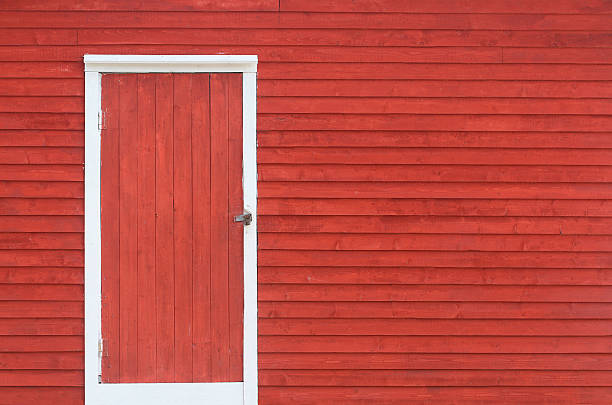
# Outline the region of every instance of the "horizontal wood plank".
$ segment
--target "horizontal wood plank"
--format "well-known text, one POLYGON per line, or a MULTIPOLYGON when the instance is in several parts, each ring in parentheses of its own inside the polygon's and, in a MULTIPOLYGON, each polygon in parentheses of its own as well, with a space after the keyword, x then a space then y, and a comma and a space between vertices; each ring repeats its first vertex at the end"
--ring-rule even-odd
POLYGON ((307 266, 299 267, 279 266, 269 267, 260 265, 258 273, 259 282, 267 284, 397 284, 433 284, 462 285, 468 284, 489 285, 612 285, 612 269, 588 269, 578 268, 564 269, 542 268, 472 268, 440 267, 436 268, 426 267, 346 267, 317 267, 307 266))
MULTIPOLYGON (((259 97, 258 102, 258 111, 263 114, 322 114, 326 113, 351 114, 496 114, 500 115, 513 114, 531 115, 540 114, 554 114, 571 115, 575 114, 590 115, 605 115, 610 112, 612 105, 612 99, 520 98, 425 98, 421 97, 409 98, 392 97, 388 98, 382 97, 288 97, 276 96, 274 97, 259 97)), ((3 101, 0 100, 0 109, 3 101)))
POLYGON ((7 301, 25 300, 38 301, 83 301, 83 285, 45 284, 23 284, 0 284, 0 300, 7 301))
MULTIPOLYGON (((370 266, 376 267, 399 266, 448 267, 528 267, 557 268, 612 268, 612 256, 608 253, 590 252, 498 252, 446 251, 442 250, 432 251, 412 251, 382 250, 371 251, 363 250, 358 251, 292 250, 260 250, 259 257, 259 264, 267 266, 370 266)), ((68 255, 58 254, 63 261, 68 255)), ((0 261, 4 258, 0 251, 0 261)), ((75 256, 74 263, 79 263, 75 256)), ((30 259, 35 263, 37 259, 30 259)), ((51 251, 55 254, 60 251, 51 251)))
POLYGON ((45 130, 0 130, 0 146, 16 146, 14 147, 33 146, 64 147, 80 147, 84 146, 84 134, 80 131, 45 130))
POLYGON ((70 233, 64 232, 62 233, 0 233, 0 249, 75 249, 79 250, 84 248, 83 233, 70 233))
POLYGON ((534 0, 528 3, 509 3, 502 0, 473 0, 469 5, 446 0, 433 0, 424 4, 416 1, 396 2, 392 0, 379 0, 375 2, 364 0, 344 0, 336 1, 331 6, 323 0, 282 0, 281 11, 299 11, 320 12, 324 11, 347 12, 388 12, 431 13, 499 13, 540 14, 611 14, 609 3, 604 0, 595 0, 585 3, 573 0, 560 0, 553 5, 545 0, 534 0))
MULTIPOLYGON (((41 199, 33 198, 17 198, 12 197, 8 198, 0 198, 0 215, 9 216, 32 215, 44 216, 45 215, 51 216, 56 215, 76 216, 84 214, 84 200, 79 198, 74 199, 56 198, 41 199)), ((1 228, 7 229, 5 226, 1 228)))
MULTIPOLYGON (((447 198, 494 199, 565 199, 608 199, 612 194, 612 183, 538 183, 474 182, 418 182, 372 181, 368 182, 318 181, 268 181, 260 183, 259 192, 260 197, 319 198, 427 198, 436 199, 447 198)), ((39 196, 60 197, 80 197, 79 190, 76 186, 65 191, 62 183, 56 182, 58 184, 37 183, 32 185, 8 184, 4 187, 0 181, 0 197, 3 188, 9 190, 15 188, 24 195, 14 193, 21 197, 39 196)))
POLYGON ((18 353, 0 353, 0 369, 7 370, 17 370, 21 369, 28 370, 82 370, 84 367, 84 359, 83 352, 40 352, 18 353))
MULTIPOLYGON (((77 335, 82 336, 84 332, 84 326, 83 319, 67 318, 38 318, 34 319, 30 318, 23 319, 15 318, 13 319, 0 319, 0 335, 11 336, 48 336, 77 335)), ((2 380, 0 375, 0 381, 2 380)))
POLYGON ((80 250, 25 250, 7 249, 9 250, 0 250, 0 266, 21 266, 25 267, 34 266, 48 266, 83 267, 84 261, 84 252, 80 250))
MULTIPOLYGON (((511 235, 412 234, 352 234, 330 233, 321 234, 311 233, 294 234, 290 233, 260 233, 258 239, 259 249, 316 250, 344 251, 359 250, 386 251, 390 250, 405 251, 443 250, 452 251, 505 251, 514 252, 523 251, 546 252, 612 252, 612 236, 582 235, 578 236, 568 235, 531 235, 527 236, 511 235)), ((8 246, 23 244, 30 246, 36 246, 45 242, 36 240, 30 235, 12 235, 0 234, 0 247, 8 238, 8 246)), ((75 239, 72 246, 79 246, 80 239, 75 239)))
POLYGON ((37 146, 33 147, 27 146, 2 146, 0 149, 0 158, 3 164, 77 164, 81 165, 84 164, 84 151, 82 147, 51 147, 37 146))
POLYGON ((551 148, 547 149, 513 148, 502 149, 490 148, 456 148, 442 147, 432 148, 420 147, 406 148, 396 147, 384 148, 364 147, 360 148, 334 147, 313 147, 274 148, 266 147, 258 148, 258 163, 329 164, 452 164, 487 165, 581 165, 587 162, 592 165, 609 165, 612 161, 612 149, 561 149, 551 148))
POLYGON ((0 267, 0 283, 7 284, 69 284, 82 285, 84 278, 84 272, 83 268, 75 267, 0 267))
POLYGON ((84 343, 83 336, 0 336, 0 353, 8 353, 12 354, 17 353, 46 352, 80 352, 82 355, 84 343))
MULTIPOLYGON (((489 165, 485 166, 457 165, 406 165, 316 164, 260 164, 258 168, 258 177, 260 181, 312 181, 331 182, 348 181, 373 182, 377 181, 392 182, 410 181, 415 182, 428 182, 435 183, 443 181, 452 182, 495 182, 506 183, 511 182, 532 183, 573 183, 586 182, 597 183, 612 182, 612 166, 513 166, 489 165)), ((51 166, 50 169, 64 169, 64 167, 51 166)), ((55 180, 65 180, 61 177, 55 180)), ((73 166, 69 169, 75 170, 73 166)), ((466 188, 470 187, 469 183, 466 188)))
POLYGON ((612 94, 612 81, 525 81, 481 80, 401 80, 354 80, 348 79, 338 80, 328 79, 323 76, 313 80, 304 79, 260 80, 258 86, 258 95, 264 97, 392 97, 400 98, 413 97, 429 98, 436 97, 458 98, 469 97, 479 98, 483 97, 538 98, 567 98, 571 99, 594 98, 610 98, 612 94))
POLYGON ((2 28, 0 31, 0 45, 77 45, 77 31, 73 29, 33 29, 11 28, 2 28))
POLYGON ((505 354, 514 353, 599 354, 606 354, 610 352, 610 337, 561 337, 539 336, 530 337, 512 336, 260 336, 258 342, 259 353, 412 353, 490 353, 505 354))
POLYGON ((342 11, 337 13, 323 12, 286 12, 279 13, 257 12, 243 12, 221 13, 192 10, 188 13, 180 12, 150 12, 131 9, 130 11, 107 10, 103 11, 37 11, 33 10, 5 11, 0 16, 0 25, 5 27, 26 28, 63 28, 67 27, 82 28, 196 28, 290 28, 377 29, 432 29, 455 30, 549 30, 560 31, 573 30, 610 31, 609 18, 606 14, 529 14, 504 12, 495 14, 467 13, 458 14, 443 10, 433 13, 360 13, 342 11))
POLYGON ((492 386, 523 387, 527 386, 540 387, 544 386, 551 387, 603 387, 610 386, 612 379, 612 372, 608 371, 504 371, 496 370, 492 371, 456 370, 437 370, 433 371, 417 370, 412 371, 400 370, 350 370, 345 371, 335 370, 318 371, 304 370, 260 370, 260 386, 313 386, 322 387, 327 386, 397 387, 416 387, 420 386, 433 387, 466 386, 492 386))
POLYGON ((270 335, 325 336, 493 336, 609 336, 612 329, 612 320, 558 320, 506 319, 502 320, 464 319, 346 319, 272 318, 274 319, 259 319, 258 332, 260 336, 270 335))
MULTIPOLYGON (((373 323, 381 323, 385 320, 389 320, 391 325, 399 319, 428 319, 432 320, 447 319, 538 319, 612 319, 612 303, 552 303, 462 302, 453 303, 449 302, 273 302, 264 301, 259 303, 258 310, 260 318, 281 319, 294 319, 299 318, 310 319, 314 327, 323 326, 314 319, 323 319, 325 323, 333 319, 341 319, 345 321, 352 319, 362 323, 372 319, 373 323)), ((428 327, 422 329, 428 333, 433 330, 428 327)), ((380 330, 388 331, 387 325, 380 330)), ((529 331, 526 325, 525 334, 529 331)))
MULTIPOLYGON (((276 131, 258 131, 258 146, 263 147, 349 147, 355 148, 368 147, 387 147, 394 148, 398 147, 461 148, 515 148, 528 149, 532 148, 551 149, 567 148, 572 149, 606 149, 612 147, 612 133, 586 132, 537 132, 533 131, 515 132, 492 131, 351 131, 334 130, 330 131, 276 131)), ((541 150, 537 153, 547 154, 551 151, 541 150)), ((280 161, 271 163, 293 163, 280 161)), ((362 160, 362 164, 369 163, 362 160)), ((358 149, 351 152, 356 153, 358 149)))
MULTIPOLYGON (((258 77, 262 79, 335 79, 352 80, 356 79, 369 80, 387 80, 391 79, 418 80, 459 80, 538 81, 553 80, 560 84, 564 81, 582 81, 609 80, 612 66, 603 64, 533 64, 529 63, 515 64, 491 63, 474 64, 452 63, 412 63, 390 62, 385 63, 375 62, 329 62, 324 60, 316 62, 272 62, 264 61, 258 65, 258 77)), ((475 13, 461 16, 457 15, 447 16, 447 21, 456 21, 464 16, 471 18, 476 17, 475 13)), ((542 20, 553 16, 547 15, 536 17, 542 20)), ((412 19, 404 15, 402 20, 407 21, 412 19)), ((427 16, 419 16, 420 20, 427 20, 427 16)), ((383 14, 371 14, 378 17, 386 16, 383 14)), ((437 15, 434 17, 442 19, 445 15, 437 15)), ((533 24, 538 24, 533 16, 533 24)), ((504 16, 510 19, 517 16, 504 16)), ((321 17, 325 14, 313 14, 321 17)), ((520 17, 530 17, 524 15, 520 17)))
POLYGON ((82 182, 84 178, 83 165, 6 165, 0 164, 0 180, 25 181, 67 181, 82 182))
MULTIPOLYGON (((80 370, 0 370, 0 387, 38 387, 65 387, 80 387, 84 386, 84 372, 80 370)), ((2 393, 1 388, 0 393, 2 393)))
POLYGON ((45 405, 54 405, 60 403, 64 405, 80 405, 83 403, 84 391, 83 387, 75 387, 70 386, 66 387, 0 387, 0 396, 5 404, 12 404, 17 403, 45 405))
MULTIPOLYGON (((325 30, 308 29, 222 29, 133 29, 129 28, 111 29, 79 29, 78 34, 79 45, 100 44, 164 44, 223 45, 228 44, 262 46, 270 45, 283 46, 375 46, 379 47, 396 46, 412 47, 423 46, 431 47, 450 46, 496 46, 529 47, 579 47, 583 46, 608 48, 612 46, 612 38, 608 32, 505 31, 477 30, 390 30, 382 28, 374 30, 360 29, 325 30)), ((28 38, 21 41, 27 45, 28 38)))
POLYGON ((0 183, 0 197, 32 198, 84 198, 84 190, 83 183, 75 181, 8 181, 2 180, 0 183))
POLYGON ((542 131, 555 132, 567 130, 577 132, 585 131, 608 132, 612 131, 612 116, 592 115, 484 115, 389 114, 258 114, 258 127, 264 130, 360 130, 365 131, 388 130, 453 131, 489 131, 493 130, 508 131, 542 131))
POLYGON ((0 129, 16 129, 69 130, 84 130, 84 117, 82 114, 52 113, 45 113, 29 112, 27 113, 0 113, 0 129))
POLYGON ((317 387, 261 387, 259 391, 261 400, 266 403, 272 405, 283 404, 289 401, 293 404, 300 405, 312 404, 313 399, 317 404, 330 405, 340 402, 351 405, 378 402, 397 405, 406 403, 406 398, 418 398, 422 401, 440 401, 448 403, 459 401, 470 401, 477 397, 479 401, 487 401, 502 405, 513 405, 517 403, 534 405, 539 404, 557 404, 566 402, 604 404, 612 400, 609 387, 465 387, 317 387))
MULTIPOLYGON (((80 97, 0 97, 0 112, 18 112, 25 113, 34 111, 48 113, 70 113, 83 112, 84 108, 84 100, 80 97)), ((0 62, 0 69, 2 69, 2 65, 0 62)))
POLYGON ((7 215, 0 217, 0 232, 83 232, 84 228, 83 215, 7 215))
POLYGON ((260 232, 333 233, 442 233, 499 234, 505 235, 520 234, 574 235, 609 235, 612 219, 595 217, 511 217, 503 216, 499 217, 457 216, 418 216, 414 215, 404 216, 391 215, 387 216, 362 216, 357 220, 350 215, 308 216, 282 216, 268 215, 259 217, 260 232))
POLYGON ((538 286, 504 285, 441 285, 437 286, 419 285, 344 285, 340 288, 336 285, 326 285, 294 284, 290 285, 276 284, 260 284, 259 291, 259 300, 264 301, 380 301, 436 302, 443 301, 456 302, 471 301, 478 302, 482 301, 495 302, 591 302, 595 303, 612 302, 611 286, 538 286))
POLYGON ((598 370, 607 371, 612 370, 612 355, 608 354, 459 354, 437 354, 423 353, 415 354, 393 353, 260 353, 258 359, 260 370, 287 370, 292 369, 315 370, 447 370, 488 370, 493 364, 505 370, 598 370))
POLYGON ((166 11, 196 11, 200 10, 215 11, 278 11, 278 2, 275 0, 243 0, 221 1, 206 0, 195 2, 187 0, 159 0, 152 2, 143 3, 136 0, 108 0, 101 2, 94 0, 82 0, 76 3, 71 1, 63 0, 54 0, 50 1, 38 0, 30 1, 26 4, 21 4, 17 7, 14 3, 9 0, 2 0, 0 3, 0 10, 46 10, 53 11, 57 10, 61 11, 68 10, 103 10, 166 11))
POLYGON ((84 314, 83 306, 81 303, 72 301, 0 301, 0 318, 83 318, 84 314))
MULTIPOLYGON (((399 216, 403 215, 464 216, 542 216, 607 217, 612 216, 612 200, 514 200, 509 199, 491 200, 467 199, 386 199, 382 198, 372 199, 338 199, 324 198, 320 199, 312 198, 307 199, 293 198, 260 198, 258 208, 260 215, 266 216, 273 215, 300 215, 304 216, 329 215, 344 215, 361 216, 376 215, 399 216)), ((1 207, 4 200, 0 199, 1 207)))

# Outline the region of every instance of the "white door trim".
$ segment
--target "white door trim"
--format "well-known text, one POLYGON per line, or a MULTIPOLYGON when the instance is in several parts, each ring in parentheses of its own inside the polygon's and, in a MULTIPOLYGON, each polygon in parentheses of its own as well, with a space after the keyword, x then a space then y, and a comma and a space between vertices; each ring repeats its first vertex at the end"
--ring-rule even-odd
POLYGON ((257 353, 257 201, 256 146, 256 84, 257 56, 248 55, 85 55, 85 276, 85 405, 130 405, 145 404, 149 405, 176 404, 256 405, 258 396, 257 353), (244 209, 252 214, 252 223, 244 228, 244 321, 243 382, 213 383, 198 383, 102 384, 98 382, 100 367, 98 344, 101 333, 101 249, 100 194, 100 132, 98 118, 101 107, 101 73, 146 73, 150 72, 192 73, 197 72, 230 72, 243 73, 243 191, 244 209))

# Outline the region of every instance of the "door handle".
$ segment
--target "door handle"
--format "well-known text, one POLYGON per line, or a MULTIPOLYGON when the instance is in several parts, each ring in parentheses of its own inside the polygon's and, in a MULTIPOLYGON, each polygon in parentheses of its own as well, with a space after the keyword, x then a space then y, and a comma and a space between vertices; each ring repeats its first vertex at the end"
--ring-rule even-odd
POLYGON ((246 213, 234 217, 234 222, 243 222, 245 226, 250 225, 250 224, 252 221, 252 214, 247 212, 244 212, 246 213))

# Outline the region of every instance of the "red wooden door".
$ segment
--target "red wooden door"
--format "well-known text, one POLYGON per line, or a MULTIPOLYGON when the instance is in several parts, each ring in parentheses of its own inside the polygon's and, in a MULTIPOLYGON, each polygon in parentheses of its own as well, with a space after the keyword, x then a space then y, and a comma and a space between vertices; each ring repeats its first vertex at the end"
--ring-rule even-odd
POLYGON ((107 74, 102 77, 102 109, 104 113, 101 147, 102 283, 102 381, 106 383, 133 382, 219 382, 242 381, 243 315, 243 225, 233 221, 233 216, 242 213, 242 78, 240 74, 107 74))

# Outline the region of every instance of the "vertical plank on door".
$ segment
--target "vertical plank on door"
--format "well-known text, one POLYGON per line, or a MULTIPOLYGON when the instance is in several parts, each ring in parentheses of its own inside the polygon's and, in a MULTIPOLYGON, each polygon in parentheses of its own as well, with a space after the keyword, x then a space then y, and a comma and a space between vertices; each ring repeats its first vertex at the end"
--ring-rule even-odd
POLYGON ((206 382, 211 381, 211 313, 210 309, 211 295, 211 248, 210 230, 211 226, 210 207, 211 185, 210 162, 211 155, 210 142, 210 123, 209 84, 210 76, 206 74, 194 74, 192 81, 192 140, 193 216, 193 382, 206 382))
POLYGON ((191 119, 191 74, 174 75, 174 191, 174 251, 175 259, 174 263, 175 289, 175 381, 186 382, 193 382, 192 367, 192 202, 191 119))
POLYGON ((119 148, 118 135, 119 113, 119 89, 116 75, 102 75, 102 103, 105 116, 103 129, 101 133, 101 237, 102 295, 102 336, 104 340, 102 364, 102 374, 103 382, 112 383, 119 382, 119 367, 120 363, 119 348, 119 240, 119 177, 119 148))
POLYGON ((229 309, 228 278, 229 251, 228 218, 227 208, 228 198, 228 74, 211 74, 211 81, 210 86, 211 92, 210 103, 211 115, 211 174, 211 303, 212 355, 212 381, 229 381, 229 326, 228 313, 229 309))
POLYGON ((156 79, 156 203, 156 294, 157 322, 156 328, 157 342, 156 358, 157 362, 157 382, 174 382, 174 266, 173 213, 173 90, 173 77, 169 74, 157 74, 156 79))
POLYGON ((119 182, 120 190, 119 237, 121 238, 119 255, 120 269, 120 313, 120 372, 121 382, 135 382, 137 374, 138 358, 138 346, 137 291, 138 281, 137 274, 138 266, 136 253, 137 249, 137 175, 138 169, 136 152, 138 147, 137 92, 137 75, 120 75, 119 81, 120 89, 119 107, 121 116, 119 124, 119 182))
POLYGON ((242 176, 242 74, 228 74, 228 121, 229 135, 228 178, 229 192, 228 211, 230 215, 228 219, 229 235, 229 325, 230 381, 242 381, 243 363, 242 359, 243 345, 243 304, 244 300, 243 291, 244 278, 243 265, 243 224, 234 222, 232 216, 242 214, 243 207, 242 176))
POLYGON ((155 273, 155 80, 155 76, 148 74, 138 74, 138 81, 138 211, 138 227, 137 231, 138 247, 137 257, 138 265, 138 382, 144 382, 156 381, 156 319, 155 302, 156 298, 155 273))

